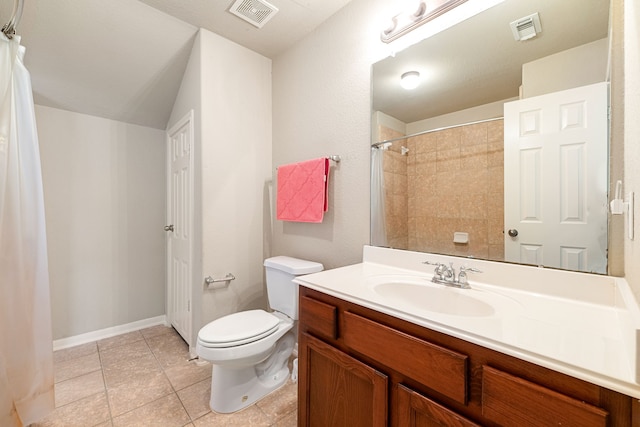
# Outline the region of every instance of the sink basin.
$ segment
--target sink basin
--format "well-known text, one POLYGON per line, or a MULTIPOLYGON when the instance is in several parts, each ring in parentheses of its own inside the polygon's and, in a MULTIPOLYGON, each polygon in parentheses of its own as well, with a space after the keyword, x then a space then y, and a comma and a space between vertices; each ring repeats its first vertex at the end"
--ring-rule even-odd
POLYGON ((408 305, 417 309, 449 315, 473 317, 485 317, 494 315, 495 311, 493 305, 476 297, 480 293, 472 289, 460 289, 434 284, 426 278, 416 278, 408 279, 383 277, 368 280, 369 288, 378 295, 384 298, 386 302, 408 305))

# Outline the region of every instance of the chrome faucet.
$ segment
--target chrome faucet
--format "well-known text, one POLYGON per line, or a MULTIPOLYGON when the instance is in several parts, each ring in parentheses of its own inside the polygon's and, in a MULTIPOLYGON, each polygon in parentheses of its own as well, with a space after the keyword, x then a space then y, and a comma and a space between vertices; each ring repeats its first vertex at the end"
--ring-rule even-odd
POLYGON ((464 266, 460 267, 460 271, 456 278, 456 272, 452 262, 449 263, 449 266, 443 263, 437 262, 437 263, 426 260, 422 264, 435 265, 434 274, 432 278, 432 282, 449 286, 466 289, 470 288, 468 281, 468 272, 480 273, 481 270, 474 268, 464 266))

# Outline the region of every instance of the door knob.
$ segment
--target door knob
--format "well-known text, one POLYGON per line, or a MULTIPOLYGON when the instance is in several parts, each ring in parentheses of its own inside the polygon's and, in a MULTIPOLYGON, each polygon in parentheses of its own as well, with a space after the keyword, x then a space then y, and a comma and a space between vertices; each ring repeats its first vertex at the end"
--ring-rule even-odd
POLYGON ((508 231, 508 235, 511 237, 517 237, 518 235, 518 230, 516 229, 509 229, 508 231))
POLYGON ((173 232, 174 230, 174 226, 172 225, 166 225, 168 226, 164 226, 164 231, 169 231, 173 232))

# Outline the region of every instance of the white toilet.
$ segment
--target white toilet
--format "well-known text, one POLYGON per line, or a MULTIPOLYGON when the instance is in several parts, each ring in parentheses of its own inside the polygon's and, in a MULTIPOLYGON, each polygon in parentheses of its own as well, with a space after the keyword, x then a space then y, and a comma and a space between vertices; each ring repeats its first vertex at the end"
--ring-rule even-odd
POLYGON ((284 256, 265 259, 267 289, 269 304, 274 311, 270 313, 263 310, 249 310, 228 315, 213 321, 203 327, 198 334, 196 352, 200 358, 211 362, 213 366, 210 405, 213 411, 221 413, 231 413, 247 407, 284 384, 289 376, 288 360, 296 343, 296 337, 292 329, 298 317, 298 285, 292 282, 295 276, 317 272, 323 269, 322 264, 284 256))

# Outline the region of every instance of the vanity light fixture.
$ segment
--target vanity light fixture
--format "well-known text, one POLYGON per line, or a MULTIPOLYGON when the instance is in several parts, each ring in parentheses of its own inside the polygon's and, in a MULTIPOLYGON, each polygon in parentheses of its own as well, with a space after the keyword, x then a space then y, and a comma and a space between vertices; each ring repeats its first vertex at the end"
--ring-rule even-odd
POLYGON ((417 71, 409 71, 401 74, 401 85, 404 89, 409 90, 415 89, 419 85, 420 81, 420 73, 417 71))
POLYGON ((381 40, 387 44, 429 21, 453 9, 468 0, 420 0, 417 10, 411 13, 402 13, 393 17, 389 26, 381 32, 381 40))

